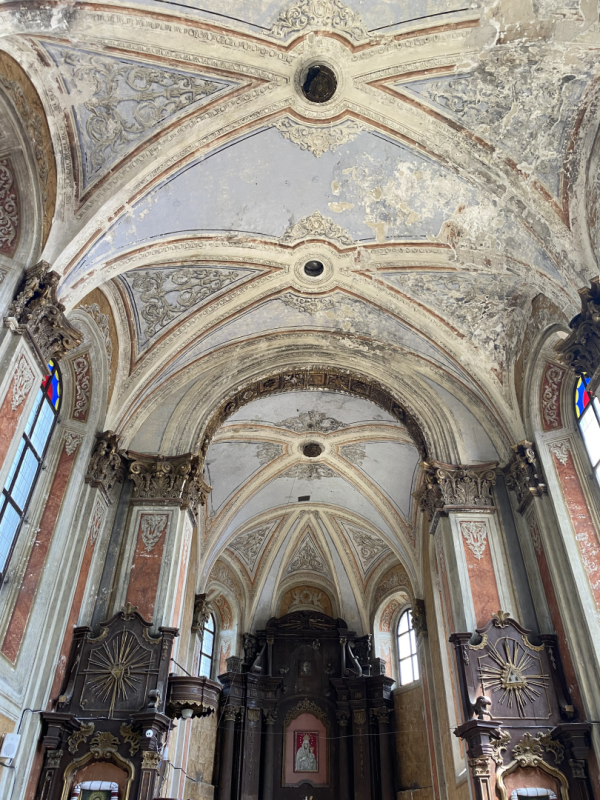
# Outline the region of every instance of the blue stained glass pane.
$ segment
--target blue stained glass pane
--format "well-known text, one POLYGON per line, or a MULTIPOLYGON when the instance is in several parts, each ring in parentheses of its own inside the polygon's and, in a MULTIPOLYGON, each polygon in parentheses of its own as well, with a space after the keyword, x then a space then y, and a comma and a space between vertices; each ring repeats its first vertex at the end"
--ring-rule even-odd
POLYGON ((0 571, 4 570, 6 562, 18 525, 20 521, 20 517, 11 505, 7 503, 4 514, 0 523, 0 571))
POLYGON ((36 417, 36 414, 43 396, 41 388, 37 395, 36 400, 29 417, 25 429, 25 433, 29 436, 36 417))
POLYGON ((575 392, 575 406, 577 418, 580 418, 583 413, 590 402, 590 397, 586 389, 586 388, 589 383, 589 379, 584 377, 579 379, 576 385, 575 392))
POLYGON ((49 404, 44 402, 41 409, 35 426, 33 432, 30 436, 32 444, 39 455, 42 456, 54 419, 54 414, 49 404))
POLYGON ((8 490, 13 478, 17 468, 19 461, 20 457, 25 446, 25 441, 22 437, 17 452, 13 460, 13 462, 5 484, 5 489, 8 490))
POLYGON ((31 488, 36 475, 37 469, 39 463, 31 449, 28 448, 16 479, 12 493, 12 497, 20 509, 24 509, 31 488))

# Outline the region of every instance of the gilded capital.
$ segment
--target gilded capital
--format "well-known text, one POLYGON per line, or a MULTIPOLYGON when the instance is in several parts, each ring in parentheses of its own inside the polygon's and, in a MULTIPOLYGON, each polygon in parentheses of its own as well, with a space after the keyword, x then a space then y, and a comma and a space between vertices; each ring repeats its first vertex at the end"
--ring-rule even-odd
POLYGON ((460 508, 474 508, 493 507, 493 499, 491 491, 496 482, 496 474, 497 462, 489 462, 472 465, 452 465, 432 460, 421 464, 424 474, 424 481, 420 499, 421 507, 429 514, 431 519, 436 510, 448 510, 460 508))

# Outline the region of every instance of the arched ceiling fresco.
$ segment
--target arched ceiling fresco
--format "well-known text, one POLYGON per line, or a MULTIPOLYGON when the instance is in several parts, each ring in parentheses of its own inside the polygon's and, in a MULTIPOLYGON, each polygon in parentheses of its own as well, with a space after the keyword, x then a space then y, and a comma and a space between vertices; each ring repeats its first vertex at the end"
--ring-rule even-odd
MULTIPOLYGON (((0 48, 25 68, 45 108, 57 163, 58 187, 54 220, 42 255, 61 276, 59 295, 69 311, 79 305, 95 319, 110 351, 112 396, 105 423, 134 451, 173 454, 199 449, 208 421, 231 397, 271 377, 319 367, 372 381, 410 413, 431 456, 459 464, 507 459, 511 445, 525 437, 520 407, 523 376, 542 308, 544 324, 563 323, 578 311, 578 289, 598 272, 597 159, 598 8, 592 0, 537 0, 533 3, 343 0, 131 0, 94 3, 32 2, 0 4, 0 48), (313 104, 301 92, 306 70, 317 62, 329 67, 338 81, 331 100, 313 104), (322 275, 308 276, 303 265, 322 262, 322 275)), ((420 552, 412 498, 420 455, 413 438, 399 419, 363 398, 323 391, 294 391, 259 398, 223 418, 206 454, 206 476, 213 488, 204 525, 203 580, 217 567, 247 595, 261 620, 291 577, 286 571, 302 548, 323 564, 322 585, 337 606, 363 625, 373 610, 359 599, 374 574, 401 562, 415 587, 419 582, 420 552), (351 531, 378 538, 383 547, 367 571, 351 531), (312 460, 298 449, 310 433, 325 448, 312 460)))

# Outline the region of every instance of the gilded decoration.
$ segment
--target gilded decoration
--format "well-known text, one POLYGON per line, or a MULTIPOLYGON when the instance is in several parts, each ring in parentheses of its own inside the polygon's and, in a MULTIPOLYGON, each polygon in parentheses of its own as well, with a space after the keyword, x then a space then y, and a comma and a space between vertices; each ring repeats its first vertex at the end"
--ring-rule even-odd
POLYGON ((494 644, 489 643, 485 655, 479 656, 479 672, 484 694, 491 692, 497 703, 497 709, 505 707, 504 716, 515 716, 511 712, 515 711, 518 718, 531 718, 533 712, 531 708, 536 701, 545 697, 546 712, 537 714, 540 719, 549 716, 550 710, 548 695, 550 676, 542 671, 541 660, 525 649, 522 643, 506 635, 494 644))
POLYGON ((25 275, 15 299, 10 305, 4 321, 5 325, 15 332, 28 335, 41 358, 44 365, 51 359, 60 360, 70 350, 83 342, 83 336, 69 322, 64 314, 65 306, 58 301, 56 292, 61 277, 51 270, 48 262, 40 261, 37 265, 26 270, 25 275))
POLYGON ((139 751, 141 734, 133 729, 133 725, 122 724, 120 727, 120 732, 124 743, 129 744, 130 748, 130 756, 133 756, 139 751))
POLYGON ((94 731, 95 727, 94 723, 85 724, 82 724, 80 729, 71 735, 68 740, 68 749, 70 753, 75 754, 83 741, 84 744, 94 731))
POLYGON ((421 507, 431 515, 433 510, 443 507, 454 507, 481 508, 493 506, 493 499, 491 491, 496 482, 496 472, 497 462, 491 462, 475 465, 450 465, 435 461, 422 463, 425 489, 420 499, 421 507))
MULTIPOLYGON (((496 771, 496 783, 501 800, 508 800, 508 793, 505 782, 507 776, 519 768, 536 768, 541 770, 559 781, 561 800, 569 800, 569 789, 568 782, 564 774, 559 770, 545 761, 544 756, 548 750, 549 734, 534 736, 530 733, 526 732, 512 750, 513 761, 504 766, 500 761, 496 771)), ((556 759, 558 749, 558 757, 562 759, 561 745, 559 743, 558 748, 550 747, 549 752, 556 759)))
POLYGON ((111 717, 117 701, 126 701, 130 694, 135 694, 139 689, 150 668, 152 661, 152 655, 140 645, 136 637, 126 630, 117 634, 107 643, 91 652, 87 669, 85 685, 99 701, 108 705, 108 716, 111 717))
POLYGON ((330 725, 329 717, 317 704, 305 697, 305 698, 295 705, 286 715, 283 726, 284 731, 286 730, 291 722, 303 713, 310 713, 322 722, 327 729, 330 725))

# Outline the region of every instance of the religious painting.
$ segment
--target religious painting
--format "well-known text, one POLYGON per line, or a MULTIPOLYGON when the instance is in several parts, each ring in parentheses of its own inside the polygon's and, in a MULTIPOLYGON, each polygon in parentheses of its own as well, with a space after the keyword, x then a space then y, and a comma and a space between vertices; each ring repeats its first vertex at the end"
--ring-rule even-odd
POLYGON ((312 662, 309 660, 301 660, 299 663, 299 676, 303 677, 312 676, 312 662))
POLYGON ((315 773, 319 771, 318 762, 318 733, 314 731, 295 730, 294 735, 294 772, 311 772, 315 773))

